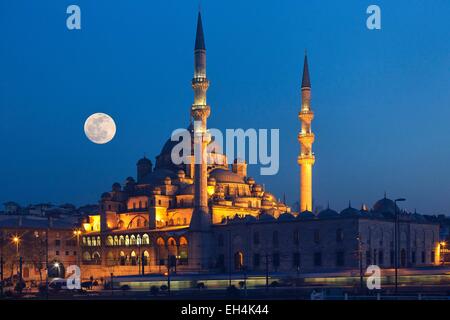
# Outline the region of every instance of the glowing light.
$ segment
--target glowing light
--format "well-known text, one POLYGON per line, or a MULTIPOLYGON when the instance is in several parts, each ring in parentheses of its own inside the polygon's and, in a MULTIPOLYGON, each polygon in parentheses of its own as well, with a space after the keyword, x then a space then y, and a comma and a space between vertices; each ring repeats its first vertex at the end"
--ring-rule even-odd
POLYGON ((58 262, 55 262, 54 265, 55 268, 59 268, 59 266, 60 266, 58 262))

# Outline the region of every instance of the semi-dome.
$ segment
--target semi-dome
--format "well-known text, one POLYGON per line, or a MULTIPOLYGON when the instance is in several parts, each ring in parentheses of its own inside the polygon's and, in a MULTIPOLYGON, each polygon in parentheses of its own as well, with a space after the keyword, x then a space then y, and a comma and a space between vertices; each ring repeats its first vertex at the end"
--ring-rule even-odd
POLYGON ((318 216, 320 218, 332 218, 339 217, 339 216, 338 212, 329 208, 327 208, 319 213, 318 216))
POLYGON ((218 183, 239 183, 244 184, 245 182, 243 177, 231 171, 219 168, 215 169, 210 172, 210 177, 215 179, 218 183))
POLYGON ((163 185, 165 181, 166 177, 168 177, 174 180, 178 179, 177 178, 177 174, 171 170, 167 169, 161 169, 163 168, 155 170, 144 177, 140 183, 146 184, 157 185, 163 185))
POLYGON ((270 201, 276 201, 276 199, 274 195, 268 192, 264 192, 263 199, 263 200, 270 201))
POLYGON ((295 220, 295 217, 290 213, 286 212, 282 214, 278 217, 278 221, 290 221, 295 220))
POLYGON ((310 211, 306 211, 308 210, 304 211, 299 214, 298 213, 297 219, 313 219, 317 217, 310 211))
POLYGON ((190 184, 183 186, 178 193, 180 195, 194 195, 195 191, 194 186, 194 184, 190 184))

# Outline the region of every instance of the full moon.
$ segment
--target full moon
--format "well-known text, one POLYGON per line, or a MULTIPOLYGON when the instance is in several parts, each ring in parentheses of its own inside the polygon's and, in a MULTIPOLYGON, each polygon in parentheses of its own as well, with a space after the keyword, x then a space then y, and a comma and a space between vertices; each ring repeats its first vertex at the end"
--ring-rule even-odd
POLYGON ((88 117, 85 122, 84 127, 84 131, 88 139, 97 144, 104 144, 110 142, 114 138, 116 131, 116 126, 114 120, 108 115, 104 113, 95 113, 88 117))

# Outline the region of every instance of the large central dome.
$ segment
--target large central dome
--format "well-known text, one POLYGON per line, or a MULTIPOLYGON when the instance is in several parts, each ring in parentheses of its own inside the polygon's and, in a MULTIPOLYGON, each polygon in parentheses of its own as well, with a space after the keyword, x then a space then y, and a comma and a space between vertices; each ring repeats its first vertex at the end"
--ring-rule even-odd
MULTIPOLYGON (((183 141, 181 136, 179 140, 173 140, 170 138, 165 142, 163 146, 160 154, 156 157, 156 161, 155 170, 162 169, 167 169, 172 170, 176 172, 181 169, 181 170, 185 170, 186 164, 174 164, 172 160, 172 151, 174 147, 183 141)), ((214 151, 207 154, 210 159, 214 159, 213 163, 222 167, 227 164, 226 160, 226 156, 222 154, 216 153, 215 150, 220 150, 220 148, 213 139, 208 145, 208 149, 214 151)), ((194 153, 194 143, 193 128, 192 123, 186 130, 190 131, 191 137, 191 155, 195 154, 194 153)), ((179 155, 182 156, 182 154, 179 155)))

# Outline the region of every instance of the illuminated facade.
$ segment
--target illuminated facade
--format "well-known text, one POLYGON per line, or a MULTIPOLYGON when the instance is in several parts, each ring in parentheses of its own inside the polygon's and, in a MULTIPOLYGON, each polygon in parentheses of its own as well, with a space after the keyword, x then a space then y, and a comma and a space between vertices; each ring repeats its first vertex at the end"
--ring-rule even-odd
MULTIPOLYGON (((167 140, 154 164, 145 157, 137 161, 137 180, 129 176, 123 185, 114 182, 111 191, 102 194, 99 214, 89 216, 83 223, 84 231, 81 244, 83 276, 102 276, 153 273, 164 273, 169 268, 178 272, 200 272, 241 271, 245 266, 248 271, 261 271, 268 259, 271 271, 297 272, 301 270, 325 270, 329 268, 356 268, 360 260, 359 252, 364 252, 366 262, 379 261, 382 266, 391 267, 391 260, 394 224, 392 214, 392 200, 377 203, 371 211, 348 208, 339 213, 328 208, 317 215, 312 213, 312 168, 315 159, 312 150, 314 135, 311 130, 313 115, 310 104, 311 90, 307 59, 305 55, 302 85, 302 105, 299 117, 303 125, 298 138, 302 148, 298 161, 301 168, 300 213, 296 213, 247 175, 247 163, 236 160, 229 166, 225 155, 207 151, 207 146, 212 143, 207 134, 207 119, 212 111, 205 98, 209 83, 206 74, 206 50, 201 18, 199 13, 194 53, 194 75, 192 81, 194 101, 189 111, 193 123, 189 127, 193 143, 200 151, 201 163, 173 164, 171 154, 178 141, 167 140)), ((401 237, 404 266, 435 264, 435 246, 439 226, 405 215, 401 237)), ((191 160, 196 157, 192 152, 191 160)))

